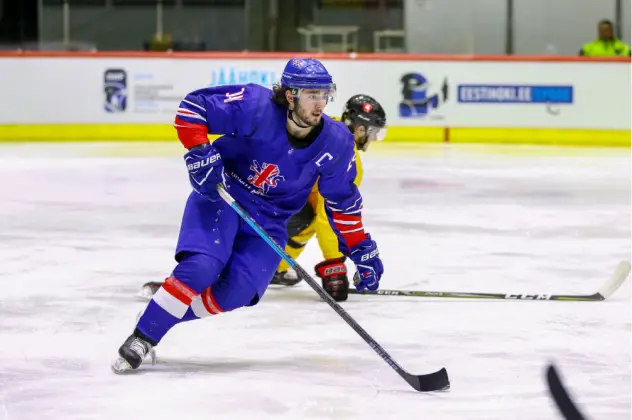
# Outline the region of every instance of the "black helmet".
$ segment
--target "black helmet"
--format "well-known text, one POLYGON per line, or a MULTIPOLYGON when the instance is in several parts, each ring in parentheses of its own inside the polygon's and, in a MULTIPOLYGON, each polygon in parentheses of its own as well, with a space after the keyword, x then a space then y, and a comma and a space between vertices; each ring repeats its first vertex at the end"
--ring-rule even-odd
POLYGON ((385 112, 380 103, 369 95, 360 94, 353 96, 345 103, 341 119, 349 128, 353 133, 358 126, 363 126, 367 134, 363 141, 356 141, 360 150, 366 150, 370 140, 382 140, 386 133, 386 117, 385 112))

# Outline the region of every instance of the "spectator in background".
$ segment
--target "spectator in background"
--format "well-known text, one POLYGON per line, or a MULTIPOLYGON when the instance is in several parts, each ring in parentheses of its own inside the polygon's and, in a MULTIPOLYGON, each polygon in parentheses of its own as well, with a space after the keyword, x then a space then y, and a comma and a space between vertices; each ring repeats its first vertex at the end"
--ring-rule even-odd
POLYGON ((603 20, 599 22, 598 29, 598 38, 591 42, 585 44, 580 51, 580 56, 593 57, 603 57, 626 56, 630 56, 630 47, 614 35, 614 26, 612 22, 608 20, 603 20))
POLYGON ((169 51, 173 49, 173 45, 171 37, 169 34, 156 33, 152 39, 149 45, 149 51, 169 51))

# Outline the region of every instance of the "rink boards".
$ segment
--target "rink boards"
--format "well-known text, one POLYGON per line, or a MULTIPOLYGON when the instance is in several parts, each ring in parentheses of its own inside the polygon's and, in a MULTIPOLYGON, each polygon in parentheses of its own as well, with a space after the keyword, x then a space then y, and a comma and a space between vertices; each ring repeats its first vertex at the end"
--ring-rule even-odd
MULTIPOLYGON (((378 99, 386 109, 389 128, 387 142, 428 142, 630 146, 630 60, 594 60, 558 57, 481 57, 374 54, 356 55, 324 54, 319 56, 332 74, 337 85, 337 99, 325 109, 331 115, 339 115, 347 98, 358 93, 366 93, 378 99)), ((210 86, 255 83, 270 87, 278 80, 289 55, 264 53, 0 53, 0 90, 4 99, 0 116, 0 141, 38 140, 43 141, 174 140, 175 134, 172 123, 178 103, 190 91, 210 86)))

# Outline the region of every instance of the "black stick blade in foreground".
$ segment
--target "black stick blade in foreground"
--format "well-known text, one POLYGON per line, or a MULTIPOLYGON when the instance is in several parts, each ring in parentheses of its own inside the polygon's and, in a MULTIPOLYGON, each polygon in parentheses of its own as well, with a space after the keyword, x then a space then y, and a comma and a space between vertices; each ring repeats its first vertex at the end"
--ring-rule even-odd
POLYGON ((416 390, 420 392, 427 392, 447 390, 450 388, 450 384, 446 368, 443 368, 438 371, 430 374, 420 375, 405 374, 404 379, 416 390))
POLYGON ((573 402, 561 381, 561 379, 554 365, 550 365, 547 369, 547 381, 551 395, 559 410, 566 420, 585 420, 585 418, 573 402))

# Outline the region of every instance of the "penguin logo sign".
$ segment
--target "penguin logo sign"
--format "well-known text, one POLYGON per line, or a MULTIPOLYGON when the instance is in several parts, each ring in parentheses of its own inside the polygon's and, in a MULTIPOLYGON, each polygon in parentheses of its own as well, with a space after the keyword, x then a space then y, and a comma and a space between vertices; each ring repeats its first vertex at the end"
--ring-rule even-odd
MULTIPOLYGON (((441 83, 432 82, 423 75, 419 73, 407 73, 402 76, 400 80, 402 87, 401 93, 402 98, 399 104, 399 115, 403 118, 423 118, 432 114, 448 100, 448 94, 449 90, 447 78, 443 79, 441 83)), ((442 118, 441 116, 435 115, 436 118, 442 118)))

